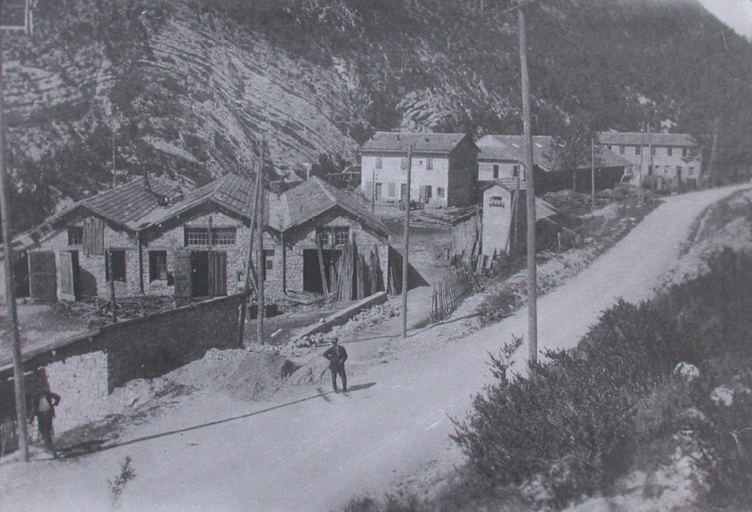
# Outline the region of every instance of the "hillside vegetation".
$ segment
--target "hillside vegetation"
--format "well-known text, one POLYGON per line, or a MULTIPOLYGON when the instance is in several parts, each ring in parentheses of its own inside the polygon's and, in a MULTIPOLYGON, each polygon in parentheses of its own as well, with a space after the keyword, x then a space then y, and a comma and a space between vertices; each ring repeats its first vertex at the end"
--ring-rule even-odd
MULTIPOLYGON (((198 184, 230 171, 253 174, 258 145, 265 136, 271 153, 270 178, 284 179, 316 162, 354 162, 354 149, 377 128, 512 133, 521 131, 516 16, 488 13, 506 6, 504 1, 486 1, 487 11, 480 13, 478 0, 38 0, 34 36, 9 35, 3 40, 9 157, 15 175, 14 228, 22 231, 51 212, 61 195, 77 199, 111 184, 113 166, 130 174, 148 172, 198 184), (42 208, 22 209, 30 200, 42 208)), ((715 166, 730 176, 745 170, 752 159, 747 138, 752 120, 752 45, 721 24, 693 0, 542 0, 527 7, 535 132, 571 138, 594 129, 639 130, 644 123, 694 133, 710 149, 713 133, 719 134, 715 166)))

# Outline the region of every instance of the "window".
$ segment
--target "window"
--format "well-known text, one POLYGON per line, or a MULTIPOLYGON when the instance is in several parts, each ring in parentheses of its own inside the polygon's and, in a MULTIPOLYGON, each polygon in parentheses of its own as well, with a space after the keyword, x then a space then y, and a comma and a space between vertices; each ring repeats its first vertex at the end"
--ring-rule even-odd
POLYGON ((149 268, 150 282, 158 280, 168 280, 167 271, 167 251, 149 251, 149 268))
POLYGON ((695 168, 691 166, 688 169, 688 175, 690 176, 694 176, 694 174, 695 168))
POLYGON ((437 197, 443 198, 445 193, 445 191, 443 187, 437 187, 437 197))
POLYGON ((426 160, 426 169, 428 170, 432 170, 433 168, 433 158, 431 157, 427 157, 426 160))
POLYGON ((651 146, 651 155, 656 155, 656 152, 657 148, 655 146, 651 146))
MULTIPOLYGON (((209 240, 209 229, 205 228, 185 227, 184 232, 185 238, 184 242, 186 246, 191 245, 210 245, 209 240)), ((236 228, 213 228, 211 231, 211 237, 212 245, 234 245, 236 242, 236 228)))
POLYGON ((673 147, 668 147, 667 150, 667 156, 673 156, 673 147))
POLYGON ((641 146, 636 146, 634 147, 635 151, 635 155, 640 155, 641 153, 641 146))
POLYGON ((519 176, 520 165, 514 165, 513 168, 513 177, 515 177, 519 176))
POLYGON ((406 156, 402 156, 401 159, 400 166, 401 170, 407 170, 408 166, 408 159, 406 156))
POLYGON ((499 166, 498 164, 494 164, 493 167, 493 179, 498 179, 499 177, 499 166))
POLYGON ((689 148, 682 148, 682 157, 686 158, 689 157, 690 153, 690 152, 689 148))
POLYGON ((320 238, 322 246, 326 247, 339 246, 343 245, 349 242, 349 227, 321 227, 317 229, 317 236, 320 238))
POLYGON ((83 245, 83 227, 68 227, 68 245, 83 245))
POLYGON ((503 207, 505 206, 504 201, 502 196, 491 196, 490 200, 489 201, 489 206, 503 207))
POLYGON ((116 281, 125 282, 126 280, 126 269, 125 250, 110 250, 105 259, 105 278, 108 282, 112 280, 116 281))
POLYGON ((263 280, 266 281, 268 276, 274 268, 274 260, 275 250, 264 250, 264 254, 265 262, 263 269, 263 280))
POLYGON ((379 156, 376 156, 375 167, 377 169, 382 169, 383 165, 383 157, 379 156))
POLYGON ((624 145, 620 145, 619 148, 619 153, 623 155, 624 153, 625 155, 625 147, 624 145))
POLYGON ((388 186, 388 197, 395 197, 396 195, 396 183, 391 182, 387 184, 388 186))

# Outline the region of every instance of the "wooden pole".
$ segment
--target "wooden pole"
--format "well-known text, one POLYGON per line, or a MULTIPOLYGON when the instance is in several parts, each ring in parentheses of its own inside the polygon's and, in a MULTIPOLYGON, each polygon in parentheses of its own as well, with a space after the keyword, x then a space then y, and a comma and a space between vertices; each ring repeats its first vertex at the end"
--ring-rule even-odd
POLYGON ((638 172, 638 183, 637 181, 638 189, 638 200, 641 205, 644 201, 644 197, 643 192, 642 183, 644 156, 643 145, 644 147, 644 135, 645 133, 644 126, 641 126, 641 135, 639 151, 640 151, 639 167, 638 172))
POLYGON ((110 299, 113 322, 117 323, 118 319, 117 318, 116 306, 115 285, 114 274, 112 254, 112 250, 108 248, 107 255, 108 267, 109 271, 110 291, 110 299))
POLYGON ((239 346, 243 346, 244 342, 244 337, 245 323, 247 315, 249 292, 250 287, 255 285, 256 279, 256 275, 253 264, 253 246, 256 222, 256 212, 258 205, 258 192, 260 184, 259 173, 257 172, 253 194, 253 205, 250 214, 250 221, 249 246, 247 258, 247 265, 242 292, 240 318, 239 318, 238 341, 239 346))
POLYGON ((657 191, 656 190, 656 176, 654 170, 653 150, 651 132, 651 127, 649 123, 647 125, 648 146, 649 154, 649 168, 648 173, 651 177, 651 187, 653 192, 657 191))
POLYGON ((265 264, 265 259, 263 247, 264 215, 264 173, 265 161, 266 141, 264 137, 262 142, 260 167, 258 177, 258 205, 256 213, 257 255, 257 265, 259 268, 256 274, 257 280, 257 304, 258 308, 257 317, 257 341, 260 345, 264 343, 264 324, 265 302, 264 292, 265 264))
POLYGON ((594 210, 595 208, 595 140, 593 137, 591 140, 591 209, 594 210))
POLYGON ((520 7, 518 12, 519 45, 520 55, 523 116, 524 142, 526 171, 527 237, 527 289, 529 364, 533 365, 537 364, 537 279, 536 256, 536 225, 534 173, 530 98, 527 55, 527 47, 525 17, 524 10, 520 7))
MULTIPOLYGON (((319 269, 322 282, 322 288, 325 298, 328 299, 330 295, 328 283, 326 279, 325 265, 324 265, 322 244, 321 237, 323 233, 319 233, 316 237, 317 257, 318 257, 319 269)), ((334 233, 331 234, 334 236, 334 233)))
POLYGON ((403 200, 405 205, 404 236, 403 241, 402 290, 402 337, 407 338, 407 296, 408 292, 409 242, 410 214, 411 198, 411 179, 412 153, 413 149, 411 144, 408 148, 407 177, 406 196, 403 200))
POLYGON ((6 168, 5 145, 4 102, 4 95, 2 85, 3 64, 2 59, 2 37, 0 34, 0 214, 2 218, 2 229, 4 256, 5 286, 6 298, 11 335, 11 348, 14 372, 14 383, 17 421, 18 427, 19 448, 24 462, 29 462, 28 435, 26 405, 26 392, 17 309, 13 268, 13 260, 9 181, 6 168))

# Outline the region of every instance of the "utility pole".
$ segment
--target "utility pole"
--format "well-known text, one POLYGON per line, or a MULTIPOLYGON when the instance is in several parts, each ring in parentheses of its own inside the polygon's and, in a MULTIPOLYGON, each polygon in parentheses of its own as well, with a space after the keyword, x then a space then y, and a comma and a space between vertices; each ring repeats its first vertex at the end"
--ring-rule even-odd
POLYGON ((258 179, 257 194, 258 194, 256 214, 257 254, 257 264, 258 270, 256 274, 257 280, 256 290, 257 294, 257 343, 264 344, 264 315, 265 311, 264 288, 264 282, 266 270, 266 265, 263 247, 264 215, 264 174, 266 143, 266 139, 262 138, 260 165, 257 181, 258 179))
POLYGON ((6 293, 6 298, 11 335, 11 348, 13 361, 16 410, 18 429, 19 448, 24 462, 29 462, 28 435, 26 405, 26 392, 17 309, 13 268, 13 260, 9 181, 7 173, 5 147, 6 146, 4 116, 4 94, 2 84, 3 67, 2 48, 2 31, 0 31, 0 214, 2 218, 2 228, 6 293))
POLYGON ((524 139, 527 218, 527 292, 529 364, 532 372, 532 367, 538 362, 537 333, 537 279, 536 256, 536 222, 533 154, 530 97, 527 56, 527 48, 525 16, 522 6, 518 6, 519 49, 520 53, 524 139))
POLYGON ((408 269, 409 239, 411 195, 411 179, 412 157, 412 144, 408 148, 407 175, 406 197, 402 199, 405 206, 404 234, 403 243, 402 287, 402 338, 407 338, 407 305, 408 283, 408 269))
POLYGON ((638 188, 638 198, 639 204, 644 204, 644 195, 642 185, 644 154, 643 148, 644 146, 644 137, 645 133, 644 126, 641 126, 641 136, 639 149, 640 157, 639 161, 638 178, 637 184, 638 188))
POLYGON ((376 178, 375 164, 372 170, 371 200, 371 208, 372 214, 376 215, 375 214, 375 209, 376 191, 376 187, 375 176, 376 178))
POLYGON ((591 210, 595 210, 595 138, 591 138, 591 210))
POLYGON ((653 146, 652 145, 651 129, 650 122, 647 125, 648 146, 649 152, 649 166, 648 173, 651 177, 651 190, 655 193, 657 188, 656 179, 657 178, 654 171, 653 146))

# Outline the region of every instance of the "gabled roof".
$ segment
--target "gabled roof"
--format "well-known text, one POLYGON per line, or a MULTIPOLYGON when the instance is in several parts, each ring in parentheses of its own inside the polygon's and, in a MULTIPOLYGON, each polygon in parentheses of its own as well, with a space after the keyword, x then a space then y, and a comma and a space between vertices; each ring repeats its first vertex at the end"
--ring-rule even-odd
POLYGON ((363 153, 406 153, 411 145, 415 153, 434 154, 448 154, 454 150, 467 135, 462 133, 416 133, 394 132, 376 132, 373 137, 360 146, 358 152, 363 153))
MULTIPOLYGON (((475 142, 481 151, 478 157, 478 161, 504 161, 525 162, 523 135, 487 135, 475 142)), ((555 143, 552 136, 533 136, 533 144, 534 164, 547 172, 556 170, 553 164, 555 143)))
POLYGON ((657 146, 690 147, 696 147, 700 145, 690 134, 654 133, 649 134, 638 132, 624 132, 609 131, 598 133, 598 143, 604 145, 610 145, 614 144, 625 145, 647 145, 651 144, 657 146))
POLYGON ((209 183, 187 194, 185 198, 171 207, 160 219, 154 219, 151 223, 163 222, 170 218, 209 201, 227 209, 249 220, 252 213, 254 184, 251 180, 234 174, 228 174, 209 183))
MULTIPOLYGON (((523 136, 517 135, 486 135, 477 141, 477 146, 482 150, 478 157, 478 161, 508 161, 524 163, 525 158, 523 144, 523 136)), ((555 160, 556 142, 552 136, 533 136, 534 164, 545 171, 563 171, 555 160)), ((632 166, 631 162, 604 147, 600 147, 596 156, 597 160, 596 164, 597 168, 632 166)), ((589 164, 583 166, 580 168, 589 168, 589 164)))
POLYGON ((339 207, 372 229, 385 235, 389 235, 389 230, 386 225, 368 211, 360 200, 354 196, 327 183, 318 177, 313 177, 278 195, 270 193, 268 203, 269 207, 268 226, 280 231, 284 231, 301 225, 334 208, 339 207))

